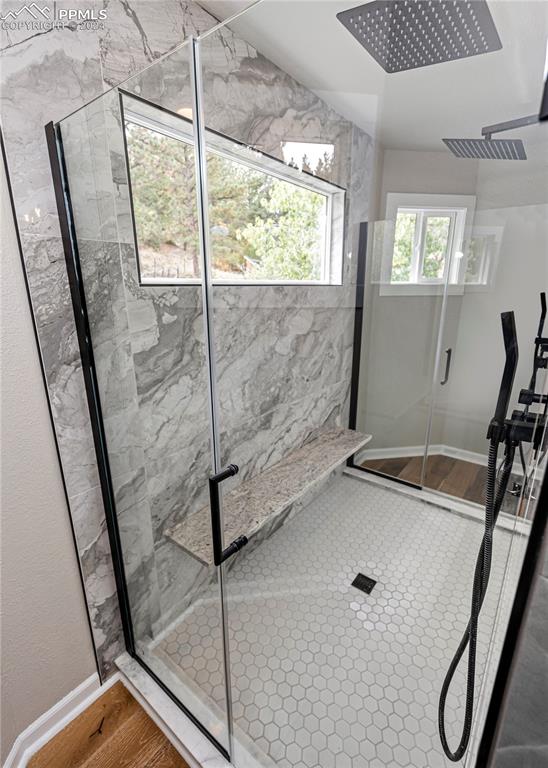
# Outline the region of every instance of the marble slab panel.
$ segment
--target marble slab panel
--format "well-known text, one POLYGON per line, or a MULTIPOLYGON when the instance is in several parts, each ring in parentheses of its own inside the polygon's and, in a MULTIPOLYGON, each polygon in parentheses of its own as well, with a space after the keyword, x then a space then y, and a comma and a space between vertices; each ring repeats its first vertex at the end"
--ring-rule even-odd
POLYGON ((20 231, 43 235, 59 235, 58 220, 44 130, 45 124, 52 120, 57 121, 100 93, 103 87, 97 35, 93 30, 52 29, 44 35, 30 35, 25 39, 4 46, 0 53, 1 81, 0 110, 20 231))
POLYGON ((70 329, 69 335, 61 336, 61 332, 65 331, 69 322, 68 318, 58 317, 54 321, 38 326, 38 331, 44 342, 42 346, 42 354, 47 373, 47 380, 56 434, 61 450, 65 481, 69 498, 97 485, 99 481, 96 458, 80 357, 74 328, 70 329))
POLYGON ((358 127, 352 126, 352 141, 351 164, 347 216, 347 249, 354 255, 349 264, 347 259, 346 266, 345 280, 348 286, 355 286, 356 282, 358 265, 357 258, 359 243, 359 223, 370 221, 370 210, 374 196, 373 184, 374 180, 374 143, 371 137, 358 127))
MULTIPOLYGON (((177 615, 170 609, 179 604, 182 609, 188 605, 189 597, 195 595, 207 580, 207 574, 194 570, 180 557, 186 554, 165 536, 165 531, 208 503, 208 478, 212 471, 210 444, 206 441, 199 451, 194 444, 188 446, 186 452, 160 458, 155 463, 147 462, 147 478, 154 530, 156 558, 161 584, 162 604, 171 615, 177 615)), ((269 467, 288 453, 314 437, 325 426, 346 424, 343 408, 348 395, 348 380, 327 389, 317 397, 306 397, 294 403, 281 405, 273 411, 260 417, 243 420, 232 429, 223 429, 220 439, 223 463, 237 462, 240 467, 240 478, 248 477, 269 467)), ((186 555, 188 561, 194 559, 186 555)))
POLYGON ((374 176, 374 143, 371 137, 357 126, 352 126, 351 163, 349 178, 349 203, 348 222, 352 226, 369 220, 370 216, 369 212, 371 203, 372 187, 374 176))
POLYGON ((113 178, 105 112, 103 99, 98 99, 61 122, 60 127, 76 236, 79 243, 84 240, 116 242, 118 238, 113 178))
MULTIPOLYGON (((322 481, 339 465, 368 442, 372 437, 346 429, 331 429, 323 433, 264 472, 242 483, 234 489, 223 494, 222 502, 225 545, 242 535, 252 538, 265 524, 282 514, 314 485, 322 481)), ((213 556, 209 518, 210 511, 207 507, 188 517, 181 523, 167 533, 176 543, 206 565, 213 565, 213 556)))
POLYGON ((201 44, 202 71, 204 99, 204 117, 206 126, 278 158, 283 159, 282 145, 286 140, 333 144, 333 162, 326 178, 344 187, 348 186, 351 137, 351 125, 314 94, 277 67, 254 48, 239 38, 229 29, 225 27, 211 34, 201 44))
POLYGON ((143 420, 144 442, 147 460, 152 460, 181 451, 185 446, 194 442, 201 445, 204 435, 209 436, 209 412, 206 361, 202 341, 202 315, 196 309, 177 309, 177 321, 166 320, 166 311, 156 318, 159 342, 146 352, 137 353, 134 358, 140 412, 143 420))
POLYGON ((204 435, 203 441, 188 446, 184 450, 147 463, 147 479, 155 543, 161 542, 165 529, 200 508, 207 502, 208 477, 213 473, 212 454, 208 436, 204 435))
POLYGON ((255 549, 259 547, 281 528, 292 520, 310 503, 316 498, 319 498, 342 473, 344 465, 340 465, 320 480, 310 485, 307 490, 292 503, 285 507, 281 513, 273 516, 266 520, 260 528, 256 530, 246 546, 227 561, 224 568, 230 572, 238 563, 242 559, 250 555, 255 549))
POLYGON ((124 566, 135 636, 140 639, 153 636, 155 627, 160 617, 160 597, 152 531, 150 509, 147 496, 145 469, 140 468, 113 479, 113 486, 124 566))
POLYGON ((119 244, 84 240, 79 243, 79 251, 94 358, 111 472, 114 477, 144 465, 144 445, 142 421, 138 408, 137 392, 128 323, 125 292, 122 276, 119 244))
POLYGON ((41 238, 37 236, 22 234, 22 243, 27 259, 27 273, 40 343, 40 351, 46 373, 51 407, 54 418, 56 435, 61 449, 65 482, 69 498, 99 484, 93 440, 90 424, 81 364, 62 246, 60 238, 41 238))
POLYGON ((106 133, 108 144, 113 199, 117 226, 117 236, 118 242, 133 245, 135 241, 128 180, 129 171, 127 166, 124 137, 125 128, 122 127, 122 120, 119 94, 117 90, 112 90, 104 95, 101 99, 104 111, 106 133))
POLYGON ((268 412, 283 404, 313 396, 351 374, 354 309, 318 309, 298 308, 292 309, 267 308, 214 310, 214 323, 216 350, 217 385, 222 423, 228 430, 234 422, 268 412))
MULTIPOLYGON (((148 633, 199 587, 204 574, 191 558, 164 536, 165 528, 207 502, 207 477, 211 467, 200 288, 144 288, 138 285, 117 94, 112 93, 74 118, 82 133, 74 132, 72 194, 77 200, 79 246, 86 259, 85 239, 92 254, 102 240, 101 265, 91 295, 96 306, 93 325, 112 474, 118 480, 131 569, 130 589, 141 616, 148 611, 150 620, 139 628, 148 633), (144 586, 155 581, 160 592, 160 617, 146 606, 154 598, 144 586), (110 250, 109 239, 127 244, 122 247, 122 280, 116 269, 116 248, 110 250), (142 526, 145 548, 137 551, 134 535, 142 526)), ((83 571, 95 642, 105 675, 123 642, 90 426, 44 135, 44 123, 60 119, 147 64, 156 63, 126 86, 177 109, 191 105, 188 51, 179 50, 159 63, 158 58, 192 32, 202 32, 216 22, 193 2, 90 0, 89 6, 107 8, 109 21, 106 30, 54 30, 43 35, 2 37, 0 109, 33 302, 83 571)), ((349 320, 337 337, 337 324, 328 324, 328 309, 353 306, 353 290, 347 285, 292 289, 285 287, 215 289, 215 306, 230 311, 229 331, 246 330, 230 351, 244 350, 252 319, 244 310, 259 309, 254 335, 273 336, 273 326, 264 310, 290 308, 281 345, 288 351, 262 361, 253 348, 244 375, 247 393, 236 410, 226 406, 221 442, 223 457, 238 454, 243 477, 268 466, 327 424, 342 424, 348 399, 349 320), (320 342, 312 350, 303 329, 308 309, 314 308, 310 328, 320 342), (276 391, 269 391, 269 371, 276 391), (326 387, 314 387, 322 376, 326 387)), ((351 190, 350 174, 363 173, 361 159, 368 142, 357 142, 350 125, 316 97, 230 32, 225 33, 206 62, 207 116, 229 134, 281 157, 281 143, 288 138, 334 143, 336 157, 329 178, 351 190)), ((241 370, 219 351, 226 375, 227 404, 235 395, 241 370)), ((346 246, 346 273, 352 269, 346 246)))
POLYGON ((70 508, 73 521, 90 620, 93 630, 93 638, 101 675, 105 677, 112 673, 114 660, 124 649, 123 635, 110 548, 100 486, 96 486, 70 499, 70 508))
POLYGON ((225 309, 237 308, 241 310, 282 309, 294 310, 317 309, 329 309, 336 310, 355 307, 355 293, 354 286, 348 285, 285 285, 278 285, 240 285, 236 286, 218 285, 213 286, 213 303, 215 312, 225 309))
POLYGON ((160 618, 153 629, 156 635, 162 631, 185 612, 193 602, 200 597, 204 589, 215 577, 210 568, 201 563, 177 545, 169 537, 164 537, 155 545, 155 555, 160 593, 160 618))
POLYGON ((282 460, 287 454, 313 439, 323 430, 329 427, 344 427, 347 423, 344 413, 349 391, 350 384, 348 380, 343 380, 311 396, 305 395, 297 401, 280 403, 276 408, 259 416, 247 419, 235 420, 229 425, 221 425, 220 443, 222 464, 235 463, 240 467, 239 479, 243 480, 267 469, 275 463, 282 460))
MULTIPOLYGON (((71 300, 62 241, 60 237, 43 238, 39 236, 22 233, 21 239, 26 261, 27 275, 33 303, 33 310, 37 323, 43 326, 55 322, 66 323, 65 334, 59 327, 59 333, 55 335, 65 339, 70 336, 74 325, 71 300)), ((47 338, 51 345, 50 359, 55 360, 54 348, 59 342, 59 338, 47 338)))
POLYGON ((186 39, 203 33, 216 24, 216 20, 196 3, 183 0, 162 0, 160 9, 157 3, 146 0, 131 0, 131 2, 116 2, 106 0, 109 24, 100 38, 101 62, 105 84, 113 86, 124 81, 135 73, 156 62, 159 58, 178 46, 186 39))

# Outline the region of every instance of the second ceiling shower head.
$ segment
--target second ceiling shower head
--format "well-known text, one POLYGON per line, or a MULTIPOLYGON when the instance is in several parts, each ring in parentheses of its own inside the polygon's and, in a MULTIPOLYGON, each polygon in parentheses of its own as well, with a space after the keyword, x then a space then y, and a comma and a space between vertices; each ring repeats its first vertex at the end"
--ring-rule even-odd
POLYGON ((527 158, 522 139, 511 139, 461 138, 444 138, 443 141, 455 156, 459 158, 480 159, 519 160, 524 160, 527 158))
POLYGON ((501 49, 502 45, 488 7, 486 0, 375 0, 363 5, 338 13, 337 18, 380 65, 389 74, 482 54, 501 49))
POLYGON ((482 138, 444 138, 443 141, 455 156, 459 158, 480 159, 516 160, 526 160, 527 156, 522 139, 493 139, 491 134, 511 130, 538 123, 539 119, 537 114, 509 121, 488 126, 482 129, 482 138))

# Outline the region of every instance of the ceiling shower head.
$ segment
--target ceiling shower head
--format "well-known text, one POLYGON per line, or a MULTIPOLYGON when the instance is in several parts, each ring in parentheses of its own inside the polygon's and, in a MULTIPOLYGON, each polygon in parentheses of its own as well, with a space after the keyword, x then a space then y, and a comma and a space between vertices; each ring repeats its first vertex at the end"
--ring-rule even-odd
POLYGON ((508 131, 532 125, 538 124, 540 117, 536 114, 523 117, 483 127, 481 131, 483 138, 479 139, 453 138, 444 138, 443 141, 456 157, 461 158, 510 160, 526 160, 527 157, 522 139, 492 139, 492 134, 508 131))
POLYGON ((444 138, 443 141, 455 156, 459 158, 484 159, 513 160, 526 160, 527 158, 522 139, 492 139, 482 138, 478 139, 472 138, 444 138))
POLYGON ((363 5, 338 13, 337 18, 388 73, 393 73, 477 55, 501 49, 502 45, 489 10, 486 0, 376 0, 363 5))

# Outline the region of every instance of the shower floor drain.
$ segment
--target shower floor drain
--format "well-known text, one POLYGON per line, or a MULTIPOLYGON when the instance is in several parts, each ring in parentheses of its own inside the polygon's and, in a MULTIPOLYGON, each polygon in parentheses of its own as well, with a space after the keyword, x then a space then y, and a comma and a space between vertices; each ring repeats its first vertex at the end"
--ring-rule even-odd
POLYGON ((365 593, 370 594, 377 582, 374 580, 360 573, 353 579, 352 585, 365 593))

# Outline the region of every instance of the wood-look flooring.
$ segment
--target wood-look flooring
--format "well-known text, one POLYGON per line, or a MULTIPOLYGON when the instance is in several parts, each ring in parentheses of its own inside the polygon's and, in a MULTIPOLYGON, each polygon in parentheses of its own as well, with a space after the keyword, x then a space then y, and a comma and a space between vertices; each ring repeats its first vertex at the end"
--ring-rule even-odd
POLYGON ((188 768, 187 764, 166 737, 122 684, 118 681, 34 755, 28 763, 28 768, 188 768))
MULTIPOLYGON (((443 492, 461 499, 483 505, 485 501, 485 488, 487 467, 471 462, 438 454, 428 455, 425 476, 424 487, 443 492)), ((421 475, 423 460, 422 456, 416 456, 369 460, 362 462, 363 467, 419 485, 421 484, 421 475)), ((507 512, 506 506, 517 506, 517 499, 511 495, 503 508, 507 512)), ((508 486, 512 486, 513 476, 508 486)))

